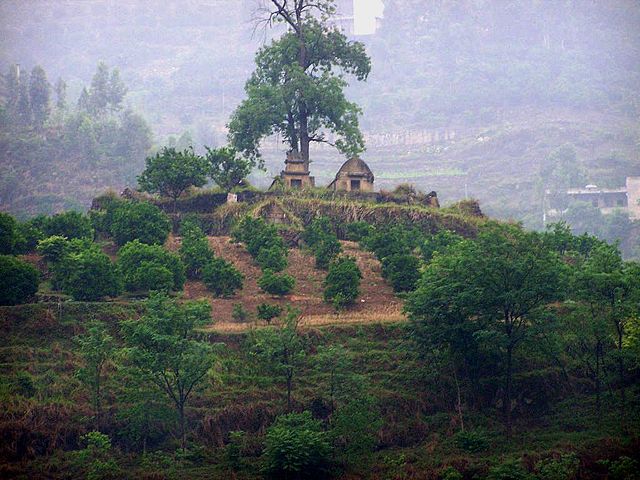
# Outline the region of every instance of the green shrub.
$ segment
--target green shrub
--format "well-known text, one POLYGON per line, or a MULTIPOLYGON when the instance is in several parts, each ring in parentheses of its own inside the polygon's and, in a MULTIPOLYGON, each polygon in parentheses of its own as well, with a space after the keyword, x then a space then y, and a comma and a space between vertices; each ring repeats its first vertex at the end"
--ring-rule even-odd
POLYGON ((242 457, 242 448, 245 438, 245 433, 241 431, 231 431, 229 434, 229 442, 225 449, 225 458, 227 466, 233 471, 236 472, 240 470, 243 466, 242 457))
POLYGON ((273 319, 278 317, 283 312, 282 307, 275 305, 263 303, 257 306, 257 317, 260 319, 265 321, 269 324, 273 319))
POLYGON ((18 225, 15 219, 10 215, 0 211, 0 255, 7 255, 16 253, 16 245, 18 242, 18 225))
POLYGON ((366 222, 362 221, 350 223, 346 225, 346 239, 352 241, 360 242, 369 237, 375 230, 373 226, 366 222))
POLYGON ((309 225, 305 229, 302 235, 302 238, 305 243, 310 249, 315 251, 315 248, 328 237, 337 237, 332 226, 330 219, 326 217, 318 217, 313 219, 309 225))
POLYGON ((342 247, 336 236, 328 236, 315 245, 316 268, 326 270, 334 258, 342 252, 342 247))
POLYGON ((250 217, 246 217, 236 225, 232 232, 233 238, 237 241, 245 243, 247 250, 252 257, 256 258, 262 249, 281 248, 279 249, 286 250, 283 239, 279 234, 275 225, 267 224, 263 219, 259 218, 255 219, 250 217))
POLYGON ((118 253, 118 259, 117 263, 123 275, 124 287, 127 291, 145 291, 162 289, 168 286, 166 282, 168 277, 162 267, 171 273, 171 290, 177 291, 182 290, 185 280, 184 266, 178 255, 170 252, 159 245, 148 245, 135 240, 123 246, 118 253), (153 275, 160 275, 156 280, 153 275))
POLYGON ((503 463, 503 464, 490 468, 487 476, 487 480, 534 480, 535 477, 525 470, 519 461, 511 460, 503 463))
POLYGON ((122 478, 122 472, 113 457, 110 437, 98 431, 93 431, 81 437, 81 441, 85 443, 86 447, 76 453, 75 464, 85 471, 85 476, 87 480, 112 480, 122 478))
POLYGON ((454 440, 457 447, 465 452, 474 453, 486 450, 489 446, 487 438, 483 432, 475 430, 458 431, 454 436, 454 440))
POLYGON ((447 249, 463 240, 463 237, 457 234, 447 230, 442 230, 435 234, 436 235, 427 236, 420 246, 420 250, 423 260, 428 263, 436 252, 445 253, 447 249))
POLYGON ((420 263, 419 259, 412 255, 406 254, 393 254, 383 259, 382 264, 382 271, 383 277, 387 279, 392 286, 395 292, 406 292, 413 291, 416 287, 417 283, 420 278, 420 263))
POLYGON ((342 256, 338 258, 330 264, 328 273, 324 283, 324 298, 326 302, 332 303, 336 310, 340 310, 354 303, 359 294, 359 288, 362 277, 362 274, 353 257, 342 256))
POLYGON ((463 475, 456 469, 453 467, 449 466, 442 470, 442 471, 439 476, 441 480, 463 480, 463 475))
POLYGON ((640 479, 640 465, 638 461, 627 456, 622 456, 615 460, 605 462, 608 468, 611 480, 636 480, 640 479))
POLYGON ((236 291, 242 289, 244 278, 243 274, 231 263, 221 258, 213 258, 204 268, 202 274, 203 281, 209 290, 214 293, 217 297, 229 297, 234 295, 236 291))
POLYGON ((420 230, 413 228, 407 228, 396 225, 374 230, 372 234, 362 240, 362 246, 366 249, 373 252, 377 258, 381 260, 391 255, 398 254, 411 254, 415 248, 421 244, 424 236, 420 230))
POLYGON ((45 235, 49 237, 54 235, 63 236, 69 239, 80 238, 93 238, 94 232, 89 217, 78 212, 72 211, 61 213, 47 218, 43 221, 44 231, 45 235))
POLYGON ((89 215, 93 228, 97 234, 107 235, 111 235, 113 222, 115 211, 128 201, 121 198, 114 193, 106 194, 98 198, 100 208, 96 210, 90 210, 89 215))
POLYGON ((189 279, 197 279, 201 278, 203 268, 215 257, 209 245, 208 240, 198 225, 191 221, 187 221, 182 223, 182 243, 179 252, 186 268, 186 274, 189 279))
POLYGON ((70 251, 70 242, 66 237, 58 236, 51 236, 38 242, 37 251, 48 263, 53 264, 58 262, 64 258, 70 251))
POLYGON ((246 321, 249 317, 249 314, 242 304, 236 303, 237 304, 233 304, 232 311, 232 317, 234 321, 238 322, 242 322, 246 321))
POLYGON ((287 274, 277 274, 270 270, 266 270, 258 281, 258 286, 265 292, 274 295, 282 296, 291 292, 295 285, 295 279, 291 276, 287 274))
POLYGON ((25 371, 19 371, 14 378, 14 383, 16 392, 26 398, 30 398, 34 396, 36 392, 36 388, 34 383, 33 376, 29 372, 25 371))
POLYGON ((30 221, 19 223, 17 226, 17 235, 15 248, 17 253, 27 253, 35 251, 36 248, 39 241, 46 237, 42 229, 34 222, 31 219, 30 221))
POLYGON ((168 236, 171 229, 171 224, 169 218, 156 206, 147 202, 124 202, 115 209, 111 226, 111 233, 118 245, 123 245, 132 241, 137 240, 145 244, 164 244, 168 236))
POLYGON ((122 290, 122 280, 120 272, 112 262, 108 256, 97 248, 90 248, 77 253, 71 253, 62 260, 60 271, 66 276, 60 280, 63 292, 71 296, 76 300, 85 301, 96 301, 108 296, 113 297, 117 296, 122 290))
POLYGON ((579 465, 579 461, 577 457, 574 453, 562 454, 559 458, 551 458, 542 460, 536 463, 535 468, 537 473, 536 477, 540 480, 573 480, 577 476, 579 465))
POLYGON ((316 479, 325 477, 329 473, 331 448, 327 434, 323 431, 321 422, 312 418, 311 413, 307 411, 302 413, 292 413, 278 417, 272 426, 267 429, 264 454, 266 473, 273 478, 279 478, 316 479))
POLYGON ((38 271, 31 265, 21 260, 11 256, 0 255, 0 294, 0 305, 14 305, 26 302, 31 297, 37 292, 39 277, 38 271))
POLYGON ((263 271, 269 269, 275 272, 279 272, 283 270, 287 267, 287 249, 276 245, 272 245, 274 246, 261 248, 256 257, 256 261, 263 271))

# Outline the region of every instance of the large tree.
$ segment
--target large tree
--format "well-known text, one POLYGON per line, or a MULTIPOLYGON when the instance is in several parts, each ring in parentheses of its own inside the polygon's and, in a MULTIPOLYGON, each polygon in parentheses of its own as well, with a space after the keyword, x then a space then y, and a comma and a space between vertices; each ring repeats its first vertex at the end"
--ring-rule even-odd
POLYGON ((540 235, 526 232, 514 225, 495 225, 485 229, 475 241, 464 241, 454 245, 444 253, 436 256, 427 266, 416 291, 408 297, 406 308, 416 328, 420 343, 427 348, 432 348, 434 339, 441 347, 453 350, 457 357, 465 357, 478 350, 480 340, 483 349, 500 356, 504 374, 504 405, 508 433, 510 433, 513 390, 514 354, 522 344, 531 339, 536 327, 545 329, 548 317, 544 313, 545 307, 560 295, 559 289, 562 264, 555 254, 546 247, 540 235))
POLYGON ((41 129, 49 116, 51 108, 50 102, 51 86, 47 79, 44 69, 39 66, 35 66, 31 72, 29 87, 29 94, 30 98, 33 122, 36 128, 41 129))
POLYGON ((259 50, 256 56, 256 69, 245 86, 247 96, 234 113, 229 124, 230 138, 234 147, 254 160, 260 157, 259 144, 262 139, 272 134, 280 134, 292 151, 300 154, 304 160, 309 160, 309 147, 311 142, 329 142, 348 157, 364 150, 364 143, 358 124, 359 107, 346 99, 343 89, 347 86, 345 75, 353 75, 358 81, 366 80, 372 66, 362 43, 349 41, 339 30, 328 26, 327 20, 335 11, 332 0, 271 0, 266 8, 268 24, 283 23, 289 28, 286 34, 259 50), (335 143, 327 137, 327 131, 336 136, 335 143))
POLYGON ((192 186, 200 187, 206 184, 209 171, 209 162, 204 158, 195 154, 192 148, 182 151, 178 151, 174 148, 166 147, 154 156, 146 158, 146 168, 138 178, 139 185, 142 190, 151 193, 156 193, 169 197, 173 200, 174 212, 176 208, 177 200, 183 192, 192 186))
POLYGON ((198 340, 194 330, 210 321, 211 306, 205 301, 186 302, 182 304, 161 293, 156 293, 151 296, 146 305, 146 312, 143 318, 126 321, 123 325, 124 336, 127 347, 128 357, 132 364, 140 370, 150 382, 171 399, 178 415, 182 449, 186 447, 186 430, 185 407, 194 390, 203 382, 214 361, 213 347, 208 343, 198 340))

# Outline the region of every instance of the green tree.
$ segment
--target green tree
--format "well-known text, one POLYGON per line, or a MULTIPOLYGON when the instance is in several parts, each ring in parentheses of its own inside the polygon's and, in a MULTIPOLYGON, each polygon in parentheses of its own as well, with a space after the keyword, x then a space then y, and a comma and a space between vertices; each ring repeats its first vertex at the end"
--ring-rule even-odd
POLYGON ((273 328, 264 328, 253 331, 249 340, 251 353, 258 361, 261 366, 277 377, 285 379, 287 407, 291 412, 292 404, 292 392, 295 375, 301 367, 305 358, 305 351, 299 328, 301 319, 299 310, 290 309, 284 319, 273 328))
POLYGON ((254 166, 254 163, 244 158, 238 154, 234 148, 230 147, 224 147, 213 149, 206 147, 206 158, 210 166, 210 170, 209 174, 213 181, 225 192, 230 192, 236 187, 240 186, 242 182, 251 171, 254 166))
POLYGON ((362 274, 353 257, 343 256, 338 258, 330 264, 328 273, 324 282, 324 297, 325 301, 333 304, 336 310, 340 310, 354 303, 359 294, 359 288, 362 277, 362 274))
POLYGON ((98 431, 92 431, 80 437, 81 442, 86 444, 85 448, 77 452, 75 460, 80 468, 86 473, 86 480, 115 480, 122 477, 123 473, 113 457, 111 440, 109 436, 98 431))
POLYGON ((147 202, 124 202, 116 206, 113 212, 111 224, 111 233, 119 246, 135 240, 148 244, 164 244, 168 237, 171 227, 171 223, 167 215, 160 210, 157 206, 147 202))
POLYGON ((196 339, 195 329, 211 322, 211 306, 205 301, 179 303, 165 294, 154 293, 146 303, 146 313, 139 319, 134 319, 123 322, 123 332, 127 348, 127 356, 132 365, 145 374, 157 389, 167 395, 174 405, 179 420, 181 448, 185 449, 187 431, 185 409, 194 391, 201 385, 212 366, 215 358, 212 345, 196 339))
POLYGON ((242 288, 244 279, 244 275, 229 262, 221 258, 213 258, 203 267, 202 276, 203 281, 209 290, 219 297, 229 297, 234 295, 236 291, 242 288))
POLYGON ((174 213, 177 208, 177 200, 188 188, 193 186, 200 187, 206 184, 209 171, 209 163, 207 159, 195 154, 192 147, 180 152, 173 148, 166 147, 154 156, 146 158, 146 168, 138 178, 138 183, 142 191, 159 194, 172 199, 174 213))
POLYGON ((32 69, 30 79, 29 90, 31 107, 34 125, 37 129, 41 129, 49 116, 51 107, 50 104, 51 86, 48 81, 44 70, 41 66, 37 66, 32 69))
POLYGON ((303 479, 321 479, 329 474, 331 447, 327 433, 323 431, 321 421, 313 419, 310 412, 306 411, 302 413, 292 413, 278 417, 274 423, 268 429, 266 435, 264 455, 266 463, 265 467, 269 477, 286 480, 303 479))
POLYGON ((177 291, 182 290, 185 280, 184 265, 177 254, 169 252, 159 245, 148 245, 135 240, 126 244, 119 250, 117 263, 122 273, 125 289, 129 291, 143 291, 169 289, 177 291))
POLYGON ((102 409, 104 378, 106 368, 113 359, 115 352, 115 343, 113 338, 102 323, 95 321, 87 325, 86 334, 74 338, 78 346, 78 350, 84 362, 84 366, 77 371, 78 378, 87 386, 91 393, 92 403, 95 414, 97 428, 100 428, 102 421, 102 409))
POLYGON ((19 241, 18 225, 15 219, 10 215, 0 211, 0 254, 7 255, 15 253, 16 247, 19 241))
POLYGON ((272 295, 283 296, 291 292, 295 285, 295 278, 290 275, 285 273, 281 274, 277 274, 271 270, 265 270, 258 281, 258 285, 263 291, 272 295))
POLYGON ((62 291, 66 294, 71 295, 75 300, 86 301, 96 301, 108 296, 113 297, 117 296, 122 290, 122 278, 120 272, 105 253, 96 247, 87 249, 77 253, 71 253, 64 258, 62 270, 67 273, 62 281, 62 291))
POLYGON ((262 139, 274 133, 280 134, 292 151, 299 152, 304 160, 309 161, 309 147, 311 142, 329 142, 322 131, 328 131, 338 136, 334 147, 349 157, 361 152, 365 147, 358 123, 359 107, 345 98, 344 90, 348 83, 343 79, 344 74, 354 75, 357 80, 365 80, 370 72, 371 65, 363 44, 358 42, 351 42, 337 29, 330 28, 325 20, 336 11, 331 1, 294 0, 290 2, 272 1, 272 9, 269 13, 269 23, 285 23, 290 30, 269 45, 259 50, 256 56, 256 69, 245 86, 247 96, 234 113, 229 124, 230 136, 234 148, 251 158, 260 158, 259 145, 262 139))
POLYGON ((54 90, 56 94, 56 109, 60 112, 64 112, 67 107, 67 84, 62 78, 58 78, 55 85, 54 90))
POLYGON ((179 252, 183 262, 185 264, 187 277, 191 279, 197 279, 201 277, 204 267, 212 261, 214 257, 213 251, 211 249, 207 238, 198 225, 191 221, 183 221, 181 226, 182 240, 179 252))
MULTIPOLYGON (((547 319, 544 314, 547 305, 560 296, 559 284, 563 269, 555 253, 549 251, 538 234, 525 232, 513 225, 492 225, 481 232, 476 241, 463 241, 449 248, 446 253, 435 256, 427 266, 417 288, 408 298, 405 308, 418 331, 438 329, 439 343, 459 351, 465 348, 465 343, 470 342, 473 351, 479 338, 486 339, 487 346, 501 355, 504 375, 504 405, 507 433, 511 434, 512 424, 511 420, 513 391, 514 353, 528 339, 533 327, 537 325, 543 328, 547 319)), ((425 337, 419 333, 418 339, 433 337, 434 333, 427 333, 425 337)), ((423 346, 428 348, 429 342, 423 342, 423 346)))
POLYGON ((14 305, 23 303, 36 293, 38 288, 39 275, 37 270, 29 264, 12 256, 0 255, 0 271, 3 273, 0 276, 0 305, 14 305))
POLYGON ((420 260, 413 255, 407 254, 393 254, 383 259, 382 264, 382 276, 390 282, 395 292, 408 292, 414 290, 420 277, 420 260))
POLYGON ((45 236, 63 236, 69 239, 79 238, 93 238, 93 229, 89 217, 79 212, 73 211, 69 211, 60 213, 44 219, 42 223, 44 230, 45 236))
POLYGON ((279 305, 275 305, 264 303, 257 305, 257 317, 262 320, 270 324, 273 319, 278 317, 282 314, 282 309, 279 305))
POLYGON ((603 321, 609 324, 615 339, 616 355, 616 361, 621 391, 622 411, 625 407, 625 367, 624 350, 626 326, 631 318, 639 313, 638 299, 640 294, 640 269, 636 264, 623 262, 619 250, 613 246, 602 244, 595 248, 582 267, 575 274, 572 287, 574 298, 584 302, 588 305, 595 325, 602 325, 603 321))

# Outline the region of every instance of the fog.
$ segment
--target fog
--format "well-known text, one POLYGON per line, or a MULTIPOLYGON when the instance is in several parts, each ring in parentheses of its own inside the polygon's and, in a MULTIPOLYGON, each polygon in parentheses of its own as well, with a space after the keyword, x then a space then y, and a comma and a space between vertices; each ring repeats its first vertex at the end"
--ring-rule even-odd
MULTIPOLYGON (((362 156, 374 171, 377 189, 391 189, 401 183, 412 183, 426 191, 436 190, 443 204, 470 197, 478 198, 488 214, 522 221, 531 228, 542 228, 549 217, 564 215, 563 191, 591 184, 610 189, 624 187, 627 178, 640 175, 638 115, 640 106, 640 5, 634 1, 492 1, 362 0, 353 2, 341 1, 334 21, 351 39, 363 42, 372 60, 372 71, 366 82, 351 82, 347 96, 362 107, 361 125, 368 148, 362 156)), ((151 128, 153 146, 182 141, 197 147, 225 145, 229 117, 245 96, 244 85, 251 74, 256 50, 284 31, 281 26, 271 31, 256 23, 256 0, 168 1, 139 0, 47 1, 4 0, 0 5, 0 68, 4 74, 15 63, 25 72, 40 64, 52 85, 61 77, 67 84, 67 103, 74 106, 84 86, 89 84, 99 61, 119 70, 128 91, 123 104, 143 117, 151 128)), ((69 168, 59 177, 64 186, 57 189, 45 183, 28 183, 39 165, 3 143, 1 195, 15 212, 31 209, 33 192, 22 192, 15 184, 44 189, 43 195, 77 197, 84 208, 92 193, 106 187, 120 188, 135 181, 136 167, 115 169, 102 162, 89 179, 73 177, 79 169, 69 168)), ((345 158, 328 146, 311 151, 312 169, 318 185, 327 185, 345 158)), ((287 147, 274 137, 263 144, 268 172, 253 174, 252 181, 263 188, 281 169, 287 147)))

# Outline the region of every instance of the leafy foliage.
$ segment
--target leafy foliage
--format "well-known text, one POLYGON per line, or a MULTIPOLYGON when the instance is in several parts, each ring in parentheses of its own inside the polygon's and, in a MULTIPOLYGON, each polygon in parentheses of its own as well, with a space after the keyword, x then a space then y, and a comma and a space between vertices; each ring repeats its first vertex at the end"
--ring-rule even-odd
POLYGON ((79 252, 67 254, 63 259, 58 271, 64 273, 64 278, 60 280, 63 292, 72 296, 75 300, 86 301, 93 301, 102 299, 107 296, 114 297, 122 291, 122 278, 120 272, 112 262, 108 256, 97 248, 87 248, 79 252))
POLYGON ((268 324, 275 318, 281 315, 282 311, 282 307, 275 305, 263 303, 257 306, 257 317, 262 320, 266 321, 268 324))
POLYGON ((244 279, 244 275, 229 262, 221 258, 214 258, 207 263, 204 268, 202 274, 203 281, 209 290, 219 297, 229 297, 234 295, 236 291, 242 288, 244 279))
POLYGON ((12 216, 4 212, 0 212, 0 254, 5 255, 14 254, 19 241, 18 234, 18 224, 12 216))
POLYGON ((259 251, 256 257, 256 261, 262 270, 271 270, 275 272, 282 272, 287 266, 287 249, 274 244, 270 247, 262 247, 259 251))
POLYGON ((214 359, 212 346, 194 338, 194 329, 210 322, 210 306, 206 301, 179 303, 160 293, 154 293, 147 302, 145 315, 138 320, 131 320, 123 322, 123 331, 128 348, 128 359, 136 368, 145 373, 158 390, 168 396, 173 402, 179 417, 182 449, 186 447, 186 432, 185 407, 195 388, 199 386, 212 366, 214 359))
POLYGON ((333 304, 336 310, 340 310, 354 303, 359 294, 359 288, 362 277, 362 274, 353 257, 342 256, 338 258, 330 264, 328 273, 324 282, 324 297, 325 301, 333 304))
POLYGON ((414 290, 420 277, 420 260, 413 255, 405 254, 393 254, 383 259, 382 266, 382 271, 383 277, 387 279, 391 284, 395 292, 408 292, 414 290))
POLYGON ((214 255, 211 249, 207 238, 197 224, 187 221, 183 221, 181 226, 182 234, 182 242, 179 250, 180 256, 186 268, 186 274, 188 278, 193 279, 201 278, 203 269, 213 259, 214 255))
POLYGON ((210 170, 209 174, 212 179, 223 191, 228 192, 241 185, 242 182, 251 171, 255 163, 243 158, 231 147, 223 147, 215 149, 207 148, 206 158, 210 166, 210 170))
POLYGON ((170 219, 156 206, 147 202, 125 202, 118 206, 113 213, 113 219, 111 225, 111 232, 117 244, 121 246, 129 242, 136 240, 142 243, 149 244, 163 244, 168 237, 171 227, 170 219))
POLYGON ((126 244, 119 250, 117 263, 123 275, 125 289, 129 291, 146 291, 166 288, 177 291, 182 290, 185 280, 184 266, 178 255, 169 252, 159 245, 148 245, 135 240, 126 244))
POLYGON ((331 446, 327 435, 322 429, 321 423, 317 420, 313 419, 310 412, 306 411, 302 413, 292 413, 278 417, 273 425, 267 430, 264 455, 266 471, 271 478, 306 478, 313 479, 322 478, 328 474, 330 463, 331 446))
POLYGON ((273 295, 282 296, 291 292, 295 285, 295 278, 288 274, 278 274, 271 270, 266 270, 258 281, 258 286, 265 292, 273 295))
POLYGON ((39 277, 38 271, 34 267, 27 263, 14 257, 5 255, 0 255, 0 270, 2 273, 0 280, 0 305, 15 305, 26 301, 37 292, 39 277))
POLYGON ((165 147, 153 157, 146 158, 146 168, 138 178, 138 183, 142 191, 159 194, 173 199, 175 208, 175 201, 191 186, 201 187, 206 184, 210 166, 208 160, 194 153, 192 148, 179 152, 175 148, 165 147))

